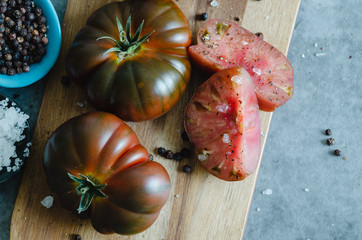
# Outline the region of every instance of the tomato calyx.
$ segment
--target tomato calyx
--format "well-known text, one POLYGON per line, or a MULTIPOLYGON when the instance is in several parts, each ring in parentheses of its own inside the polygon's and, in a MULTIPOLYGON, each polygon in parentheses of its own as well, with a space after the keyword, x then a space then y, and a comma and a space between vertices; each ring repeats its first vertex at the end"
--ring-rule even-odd
POLYGON ((117 16, 116 19, 117 25, 119 33, 119 39, 118 41, 112 37, 108 36, 103 36, 96 39, 97 40, 107 39, 111 40, 116 43, 116 46, 109 49, 102 54, 104 55, 113 52, 117 54, 117 62, 119 63, 124 59, 128 57, 133 56, 138 48, 143 42, 147 41, 150 36, 155 30, 147 34, 141 38, 140 37, 144 23, 144 19, 133 36, 131 36, 131 13, 127 20, 125 31, 117 16))
POLYGON ((78 194, 81 195, 81 198, 79 206, 77 210, 79 215, 82 212, 87 210, 91 203, 94 197, 98 197, 107 198, 109 197, 101 191, 104 187, 105 189, 106 184, 101 185, 97 180, 91 177, 85 176, 81 174, 77 174, 81 177, 77 177, 69 173, 68 172, 68 176, 77 183, 79 183, 79 185, 76 189, 78 194))

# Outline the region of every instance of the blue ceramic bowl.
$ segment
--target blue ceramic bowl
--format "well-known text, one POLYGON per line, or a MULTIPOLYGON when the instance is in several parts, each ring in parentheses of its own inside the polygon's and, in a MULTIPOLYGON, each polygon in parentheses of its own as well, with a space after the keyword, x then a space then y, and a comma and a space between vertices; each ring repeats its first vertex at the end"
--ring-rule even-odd
POLYGON ((10 88, 18 88, 27 86, 39 80, 45 76, 50 70, 55 63, 58 57, 61 45, 61 30, 59 20, 56 12, 50 0, 33 0, 37 6, 41 7, 43 11, 43 15, 46 17, 48 29, 47 34, 49 41, 46 47, 47 49, 47 53, 42 59, 40 63, 34 63, 30 65, 30 71, 19 74, 16 74, 12 76, 0 74, 0 86, 10 88))

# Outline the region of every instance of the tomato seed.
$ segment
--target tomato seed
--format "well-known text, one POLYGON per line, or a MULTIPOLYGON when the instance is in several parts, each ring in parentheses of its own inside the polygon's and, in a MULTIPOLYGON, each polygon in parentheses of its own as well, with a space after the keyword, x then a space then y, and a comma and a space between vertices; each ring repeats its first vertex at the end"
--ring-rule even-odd
POLYGON ((191 173, 193 169, 192 168, 192 167, 188 165, 184 165, 183 168, 183 172, 187 173, 191 173))
POLYGON ((330 145, 334 145, 334 141, 336 141, 332 138, 328 138, 327 141, 327 145, 332 146, 330 145))
POLYGON ((341 155, 341 151, 339 149, 335 149, 337 150, 334 150, 334 155, 336 156, 340 156, 341 155))

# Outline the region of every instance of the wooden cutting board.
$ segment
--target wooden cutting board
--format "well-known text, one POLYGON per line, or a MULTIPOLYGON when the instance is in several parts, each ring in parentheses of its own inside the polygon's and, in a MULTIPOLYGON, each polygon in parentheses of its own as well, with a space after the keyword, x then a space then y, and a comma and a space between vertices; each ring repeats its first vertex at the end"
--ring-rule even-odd
MULTIPOLYGON (((66 87, 61 84, 61 78, 66 75, 64 67, 64 57, 67 50, 76 34, 85 23, 88 16, 97 8, 112 1, 108 0, 69 0, 62 27, 63 35, 62 50, 57 63, 50 73, 33 139, 33 145, 30 158, 27 163, 13 213, 10 234, 10 239, 72 239, 73 234, 79 234, 84 239, 127 239, 174 240, 195 239, 200 240, 241 239, 245 230, 246 222, 260 165, 256 172, 243 181, 239 182, 228 182, 222 181, 208 174, 195 159, 179 162, 162 159, 155 155, 155 160, 163 164, 169 173, 172 183, 172 189, 170 197, 154 225, 144 232, 133 236, 103 235, 95 231, 88 220, 83 220, 60 207, 60 203, 56 197, 52 208, 48 209, 40 204, 41 200, 48 195, 55 195, 47 187, 45 176, 42 165, 42 154, 46 141, 52 132, 62 123, 72 117, 91 110, 91 106, 79 107, 76 102, 85 102, 86 98, 82 90, 76 84, 66 87), (192 174, 186 174, 181 171, 182 166, 187 163, 194 167, 192 174)), ((176 2, 189 20, 194 36, 202 23, 196 16, 204 12, 208 13, 210 18, 221 18, 235 21, 253 32, 260 32, 264 33, 264 39, 286 54, 291 39, 300 0, 264 0, 260 1, 248 0, 218 0, 219 8, 212 7, 209 0, 178 0, 176 2), (240 18, 239 22, 233 19, 236 17, 240 18)), ((146 122, 129 124, 138 135, 143 145, 153 154, 154 149, 160 146, 176 151, 189 146, 180 138, 183 131, 183 113, 185 106, 198 85, 207 79, 193 68, 192 78, 188 88, 180 101, 169 113, 158 119, 146 122)), ((272 113, 261 113, 262 140, 264 148, 272 113)))

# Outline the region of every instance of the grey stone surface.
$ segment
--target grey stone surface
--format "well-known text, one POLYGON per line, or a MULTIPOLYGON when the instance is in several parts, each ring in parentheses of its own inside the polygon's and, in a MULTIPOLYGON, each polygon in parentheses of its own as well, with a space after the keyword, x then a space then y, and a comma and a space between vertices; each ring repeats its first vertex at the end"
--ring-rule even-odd
MULTIPOLYGON (((244 238, 247 240, 280 239, 297 240, 362 239, 362 189, 361 185, 362 173, 361 151, 362 133, 362 87, 359 76, 362 76, 362 15, 360 11, 362 4, 361 0, 331 1, 303 0, 302 2, 288 56, 295 70, 295 94, 292 100, 275 112, 268 138, 244 238), (327 136, 323 133, 326 128, 332 129, 335 146, 329 146, 325 143, 327 136), (332 154, 336 147, 343 152, 339 158, 332 154), (268 188, 274 192, 270 196, 261 193, 268 188), (316 56, 317 52, 326 54, 321 56, 316 56)), ((9 181, 0 185, 0 239, 8 240, 11 215, 20 179, 19 175, 9 181)), ((20 89, 6 89, 0 88, 0 92, 5 93, 10 96, 14 93, 20 94, 17 100, 27 113, 31 114, 31 124, 35 125, 46 80, 44 79, 34 85, 20 89)), ((62 20, 67 0, 52 0, 62 20)))
POLYGON ((362 239, 362 164, 361 160, 362 152, 361 144, 362 140, 362 84, 360 78, 362 74, 362 33, 361 16, 362 1, 356 0, 341 1, 333 0, 327 1, 303 0, 300 9, 288 56, 295 70, 295 94, 292 100, 275 112, 272 122, 249 216, 244 240, 266 240, 293 239, 297 240, 362 239), (326 143, 327 138, 323 131, 328 128, 332 129, 335 145, 329 147, 326 143), (333 155, 333 150, 339 148, 343 154, 339 157, 333 155), (263 195, 262 191, 268 188, 273 190, 272 195, 263 195), (315 56, 319 53, 326 53, 322 56, 315 56))

